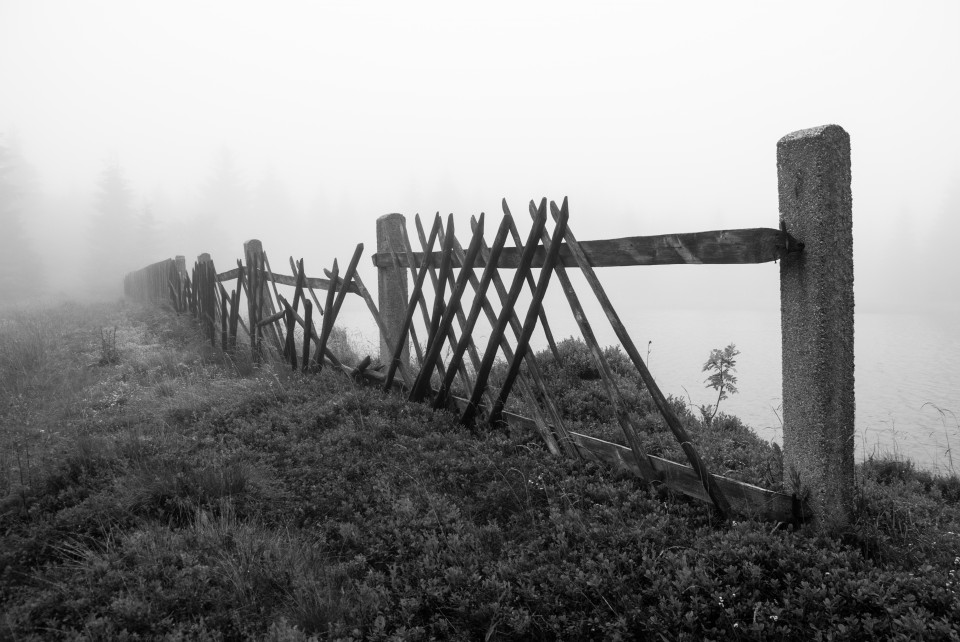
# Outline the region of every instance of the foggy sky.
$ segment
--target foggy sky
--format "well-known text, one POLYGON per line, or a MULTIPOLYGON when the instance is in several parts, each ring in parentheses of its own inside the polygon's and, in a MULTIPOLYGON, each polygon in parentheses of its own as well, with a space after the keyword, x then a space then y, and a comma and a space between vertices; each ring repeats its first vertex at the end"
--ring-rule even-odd
MULTIPOLYGON (((386 213, 454 213, 461 231, 480 210, 498 218, 503 196, 523 223, 529 199, 571 197, 571 227, 581 239, 777 225, 775 142, 791 131, 833 122, 851 134, 856 285, 859 308, 960 305, 960 272, 952 256, 960 228, 960 2, 635 3, 489 2, 477 5, 436 2, 254 3, 0 0, 0 128, 36 170, 39 195, 26 226, 50 257, 70 258, 95 207, 98 178, 108 163, 119 163, 141 207, 148 206, 165 233, 155 259, 208 252, 226 270, 241 253, 241 241, 257 236, 280 263, 290 254, 325 266, 361 241, 373 252, 375 218, 386 213), (195 230, 229 161, 240 198, 221 214, 221 233, 201 243, 182 230, 195 230)), ((713 269, 706 276, 684 266, 616 276, 667 305, 695 302, 776 305, 776 267, 713 269)))

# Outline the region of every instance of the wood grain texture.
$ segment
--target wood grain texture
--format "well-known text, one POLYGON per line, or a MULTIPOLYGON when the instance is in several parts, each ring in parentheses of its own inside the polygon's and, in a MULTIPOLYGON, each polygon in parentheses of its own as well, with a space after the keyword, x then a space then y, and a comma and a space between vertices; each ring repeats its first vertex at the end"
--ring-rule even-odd
MULTIPOLYGON (((571 229, 567 226, 565 238, 583 274, 589 283, 623 347, 632 361, 661 414, 697 473, 704 491, 722 514, 727 515, 730 511, 730 507, 721 487, 717 484, 693 446, 689 437, 647 368, 619 316, 614 309, 601 284, 571 229)), ((555 219, 559 218, 561 213, 553 203, 551 210, 555 219)), ((633 444, 628 433, 628 439, 633 444)))
MULTIPOLYGON (((304 275, 303 284, 309 293, 314 304, 315 308, 321 317, 323 313, 323 306, 319 301, 314 291, 313 287, 308 287, 307 280, 304 268, 304 275)), ((292 271, 296 274, 298 271, 297 263, 293 261, 293 256, 289 256, 289 260, 292 271)), ((298 265, 303 265, 303 259, 301 258, 298 265)))
MULTIPOLYGON (((530 399, 534 421, 551 453, 558 454, 561 444, 567 455, 578 459, 580 453, 572 444, 566 432, 566 428, 554 401, 548 391, 534 353, 528 351, 525 357, 529 376, 532 386, 528 386, 526 377, 522 377, 518 380, 521 391, 525 398, 530 399), (546 411, 546 416, 540 410, 536 400, 539 396, 546 411), (555 428, 551 431, 547 415, 555 428), (536 395, 533 389, 539 391, 536 395)), ((487 264, 493 263, 492 280, 495 289, 501 300, 507 298, 507 291, 496 267, 497 261, 492 252, 481 244, 481 256, 492 258, 487 264)), ((483 309, 492 327, 497 323, 497 316, 488 300, 484 297, 482 303, 483 309)), ((501 348, 507 361, 513 360, 513 352, 508 340, 504 336, 501 340, 501 348)), ((515 336, 519 336, 522 329, 520 322, 515 313, 511 313, 509 321, 515 336)), ((503 200, 504 221, 509 225, 514 225, 511 214, 503 200)), ((477 221, 471 216, 471 225, 475 228, 477 221)))
MULTIPOLYGON (((313 342, 319 342, 319 335, 312 323, 308 326, 298 313, 294 312, 294 317, 299 325, 303 328, 305 333, 309 332, 313 342)), ((325 348, 323 355, 334 367, 341 368, 344 366, 329 348, 325 348)), ((279 298, 280 304, 286 308, 289 304, 281 294, 279 298)), ((319 353, 315 355, 315 359, 320 359, 319 353)))
MULTIPOLYGON (((437 312, 443 308, 442 290, 439 286, 439 278, 438 271, 432 263, 427 266, 435 293, 440 293, 439 298, 435 295, 433 319, 437 317, 437 312)), ((457 372, 466 390, 472 389, 473 385, 472 377, 462 362, 457 372)), ((418 237, 422 248, 424 247, 425 231, 419 215, 414 216, 418 237)), ((456 345, 458 341, 455 329, 451 326, 447 331, 447 338, 451 345, 456 345)), ((438 241, 445 245, 446 236, 441 219, 438 231, 438 241)), ((428 313, 423 319, 428 330, 432 327, 433 321, 428 313)), ((442 363, 437 363, 437 369, 441 377, 445 377, 445 372, 442 363)), ((448 283, 452 278, 452 260, 448 264, 448 283)), ((429 348, 429 335, 424 348, 425 353, 429 348)), ((448 218, 448 223, 452 225, 453 219, 451 214, 448 218)), ((408 258, 412 253, 412 248, 408 246, 408 258)), ((452 241, 457 242, 454 234, 452 241)), ((461 312, 461 327, 463 322, 461 312)), ((437 216, 439 221, 439 212, 437 216)))
MULTIPOLYGON (((450 358, 449 367, 434 401, 434 408, 438 409, 446 407, 447 396, 454 380, 455 373, 462 361, 464 355, 473 342, 472 336, 474 328, 484 305, 490 307, 486 297, 487 290, 492 280, 493 273, 496 269, 495 264, 496 257, 502 249, 507 237, 508 225, 506 216, 502 221, 493 243, 494 265, 488 263, 479 281, 471 268, 463 269, 461 274, 466 275, 474 290, 474 299, 472 303, 456 347, 450 358)), ((478 234, 479 224, 473 230, 472 250, 474 242, 480 250, 485 246, 481 229, 478 234)), ((479 255, 479 251, 471 260, 465 260, 464 264, 474 264, 479 255)), ((491 324, 495 323, 496 318, 491 309, 490 314, 491 324)))
MULTIPOLYGON (((549 348, 557 363, 561 363, 562 361, 545 312, 542 308, 540 311, 540 324, 547 341, 549 348)), ((505 213, 505 219, 509 221, 511 237, 518 248, 522 246, 522 238, 513 220, 512 216, 508 216, 509 210, 506 199, 502 199, 502 208, 505 213)), ((531 293, 535 292, 536 287, 531 273, 527 279, 531 293)), ((561 244, 563 239, 560 239, 561 244)))
MULTIPOLYGON (((296 287, 297 283, 296 277, 277 273, 270 275, 262 275, 264 279, 278 284, 296 287)), ((307 287, 326 290, 330 287, 331 281, 327 279, 312 277, 306 277, 304 283, 307 287)), ((235 268, 223 273, 217 274, 217 280, 222 281, 237 278, 239 269, 235 268)), ((360 295, 360 293, 355 284, 351 283, 345 290, 350 293, 360 295)))
MULTIPOLYGON (((483 232, 483 218, 481 214, 481 220, 478 230, 471 241, 469 252, 465 261, 466 268, 462 270, 455 283, 449 300, 436 329, 432 329, 433 339, 428 341, 429 348, 423 362, 422 367, 410 396, 411 401, 422 402, 430 388, 430 382, 435 365, 441 358, 441 352, 444 345, 444 341, 437 339, 446 335, 456 313, 460 308, 462 296, 468 283, 468 276, 472 271, 472 266, 478 256, 483 232)), ((451 219, 448 224, 446 241, 452 255, 453 242, 455 238, 451 219)), ((464 330, 461 326, 461 335, 457 344, 458 348, 464 337, 464 330)), ((441 268, 441 281, 443 285, 445 269, 441 268)), ((452 359, 449 364, 453 367, 458 367, 460 362, 455 363, 452 359)))
MULTIPOLYGON (((493 407, 490 418, 492 424, 500 423, 505 404, 519 373, 523 359, 529 347, 529 343, 540 316, 541 306, 554 271, 567 222, 567 212, 565 208, 563 214, 558 220, 552 241, 545 227, 542 232, 544 244, 549 246, 546 263, 541 272, 518 339, 513 359, 509 363, 509 367, 497 399, 493 407)), ((531 200, 531 212, 536 220, 538 212, 531 200)), ((530 272, 525 274, 529 281, 530 272)))
POLYGON ((475 385, 469 403, 461 415, 460 423, 473 428, 480 405, 480 399, 483 394, 502 339, 510 321, 514 316, 514 307, 525 283, 525 275, 529 271, 535 245, 546 223, 546 199, 544 199, 541 209, 535 219, 524 248, 524 254, 506 298, 501 301, 501 310, 496 324, 491 331, 481 364, 477 372, 475 385))
MULTIPOLYGON (((650 463, 637 435, 637 430, 625 406, 611 370, 606 360, 565 268, 557 265, 556 272, 562 288, 582 336, 591 354, 601 376, 601 380, 620 426, 633 452, 642 477, 652 481, 658 475, 650 463)), ((565 235, 572 249, 576 251, 578 246, 571 243, 572 235, 567 235, 568 203, 565 197, 560 211, 554 211, 557 227, 555 239, 558 244, 565 235)), ((531 216, 535 214, 534 205, 531 200, 530 207, 531 216)), ((555 209, 556 203, 550 203, 555 209)), ((545 234, 542 239, 547 240, 545 234)))
MULTIPOLYGON (((648 236, 638 236, 604 240, 582 241, 581 246, 592 267, 607 267, 682 264, 751 264, 768 262, 780 259, 786 254, 786 245, 789 240, 792 246, 803 247, 796 240, 780 230, 768 228, 750 228, 648 236)), ((498 267, 508 269, 519 267, 522 248, 505 248, 499 260, 498 267)), ((559 263, 566 267, 578 267, 570 249, 565 244, 561 247, 559 263)), ((546 254, 543 247, 538 246, 531 267, 538 268, 543 266, 546 254)), ((390 258, 379 253, 372 256, 375 266, 385 265, 390 258)), ((431 253, 431 264, 438 265, 442 255, 438 253, 431 253)), ((419 263, 424 256, 418 252, 415 257, 419 263)))
MULTIPOLYGON (((396 370, 400 367, 402 349, 408 332, 411 328, 412 322, 418 303, 422 303, 421 291, 429 268, 424 264, 418 270, 407 308, 404 314, 402 323, 400 327, 397 345, 389 363, 383 383, 384 390, 390 390, 396 370)), ((439 214, 435 219, 428 242, 424 247, 427 253, 431 253, 441 222, 439 214)), ((395 253, 395 258, 399 258, 395 253)))
MULTIPOLYGON (((324 352, 329 335, 332 330, 333 316, 333 310, 336 292, 336 286, 328 288, 325 301, 323 319, 321 325, 320 335, 317 341, 318 346, 316 366, 321 369, 324 361, 320 357, 324 352)), ((333 262, 332 273, 332 282, 336 285, 339 274, 339 269, 338 260, 335 258, 333 262)))

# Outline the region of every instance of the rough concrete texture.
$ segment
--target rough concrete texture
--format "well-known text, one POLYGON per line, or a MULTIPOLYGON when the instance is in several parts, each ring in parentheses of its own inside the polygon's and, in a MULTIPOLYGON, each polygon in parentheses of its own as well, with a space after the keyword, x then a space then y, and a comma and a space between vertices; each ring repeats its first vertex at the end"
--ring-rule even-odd
MULTIPOLYGON (((380 314, 392 337, 397 337, 401 328, 408 303, 408 285, 407 268, 393 266, 392 263, 385 267, 378 267, 378 305, 380 314)), ((391 248, 399 253, 403 249, 403 231, 405 227, 405 218, 402 214, 394 213, 379 217, 376 224, 377 244, 377 253, 389 253, 391 248)), ((380 347, 380 360, 386 364, 392 356, 393 346, 389 345, 381 334, 380 347)), ((409 368, 409 342, 406 343, 400 360, 404 367, 409 368)))
POLYGON ((828 125, 791 133, 778 141, 777 156, 780 217, 787 230, 806 246, 800 255, 780 261, 783 375, 784 473, 788 492, 806 493, 816 522, 827 530, 845 525, 852 515, 854 474, 854 318, 851 173, 849 136, 840 126, 828 125))

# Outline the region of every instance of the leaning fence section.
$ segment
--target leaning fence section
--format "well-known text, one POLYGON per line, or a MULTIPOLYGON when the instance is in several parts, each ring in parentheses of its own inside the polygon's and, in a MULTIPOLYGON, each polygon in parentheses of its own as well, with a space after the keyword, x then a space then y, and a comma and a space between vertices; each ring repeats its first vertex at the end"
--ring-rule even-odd
MULTIPOLYGON (((454 292, 452 269, 470 271, 491 266, 516 270, 509 291, 491 274, 502 312, 489 320, 494 327, 473 383, 464 380, 468 398, 462 400, 462 420, 468 424, 487 407, 487 418, 494 423, 504 417, 503 400, 510 393, 520 362, 526 362, 530 382, 517 384, 537 388, 537 365, 526 353, 529 328, 543 315, 530 270, 538 267, 544 287, 554 271, 604 382, 628 447, 604 443, 568 431, 546 402, 541 409, 531 408, 531 424, 539 430, 551 451, 623 462, 644 478, 710 501, 724 514, 751 512, 772 519, 810 519, 825 527, 841 526, 852 518, 854 447, 852 212, 850 189, 850 141, 842 127, 830 125, 788 134, 776 146, 781 215, 777 227, 624 238, 578 243, 570 228, 566 205, 550 207, 556 223, 553 237, 541 226, 547 203, 529 207, 534 224, 527 242, 485 249, 482 238, 479 259, 456 251, 459 243, 444 244, 442 222, 435 220, 436 233, 426 240, 419 217, 416 221, 423 253, 409 253, 403 216, 391 215, 378 220, 376 265, 387 326, 381 340, 394 368, 410 359, 402 346, 390 353, 388 336, 404 336, 424 280, 423 269, 446 271, 454 292), (595 268, 610 266, 746 264, 780 261, 783 383, 784 482, 792 494, 771 493, 711 474, 659 390, 597 278, 595 268), (565 276, 565 269, 581 270, 690 465, 663 461, 644 453, 620 398, 570 281, 565 276), (488 357, 498 342, 510 367, 507 382, 495 397, 484 387, 488 357), (518 287, 526 278, 535 298, 522 323, 512 311, 518 287), (503 331, 510 326, 516 342, 511 348, 503 331), (410 297, 401 296, 411 278, 415 283, 410 297), (435 235, 444 247, 434 250, 435 235)), ((435 367, 436 341, 454 316, 438 319, 444 304, 441 289, 429 317, 429 303, 421 303, 424 320, 432 322, 423 351, 428 369, 435 367)), ((447 370, 433 403, 441 405, 456 374, 447 370)), ((504 206, 504 223, 517 241, 509 210, 504 206)), ((423 376, 410 392, 413 398, 423 397, 423 376)), ((455 358, 461 358, 462 350, 452 334, 449 339, 455 358)), ((458 317, 462 333, 469 335, 473 326, 458 317)))
POLYGON ((363 245, 358 245, 342 277, 336 259, 327 278, 314 278, 306 276, 303 259, 295 264, 291 257, 292 276, 274 273, 260 241, 252 240, 244 244, 244 259, 237 260, 235 268, 219 273, 209 254, 201 254, 190 270, 186 269, 184 257, 159 262, 127 275, 124 282, 125 294, 132 299, 167 304, 178 313, 193 316, 211 345, 229 354, 238 355, 245 350, 253 361, 282 360, 302 371, 318 370, 327 365, 357 373, 371 364, 370 359, 347 368, 328 346, 336 318, 346 296, 351 294, 361 296, 372 305, 372 299, 355 271, 363 250, 363 245), (294 295, 287 300, 279 291, 277 285, 292 286, 294 295), (317 291, 323 291, 324 303, 320 303, 317 291))
POLYGON ((538 205, 530 202, 531 227, 526 239, 521 238, 509 207, 503 202, 503 215, 490 247, 484 237, 486 218, 473 219, 467 250, 457 239, 452 216, 445 223, 437 216, 428 235, 419 217, 414 218, 423 251, 414 253, 395 215, 380 219, 378 252, 374 257, 387 297, 409 287, 406 307, 387 317, 384 342, 393 346, 381 386, 402 389, 409 399, 455 410, 465 425, 513 423, 537 430, 551 453, 583 459, 596 459, 626 467, 648 482, 663 484, 684 494, 712 503, 722 515, 750 514, 778 521, 794 521, 807 517, 807 507, 790 496, 712 474, 645 365, 596 274, 593 263, 757 263, 780 259, 802 250, 801 244, 781 229, 739 230, 579 243, 572 231, 568 202, 549 204, 554 230, 549 231, 546 198, 538 205), (582 337, 590 351, 627 446, 621 446, 569 430, 555 404, 530 345, 531 335, 539 323, 556 358, 560 361, 542 301, 554 275, 564 293, 582 337), (635 420, 629 411, 566 269, 581 270, 687 460, 683 465, 645 453, 635 420), (524 397, 524 417, 506 411, 507 400, 516 387, 524 397), (494 390, 489 384, 490 370, 498 357, 507 364, 502 383, 494 390), (485 347, 473 344, 480 315, 485 315, 489 330, 485 347), (424 284, 432 280, 433 303, 424 296, 424 284), (530 300, 524 311, 517 306, 525 288, 530 300), (501 271, 505 268, 514 271, 507 284, 501 271), (461 369, 468 356, 473 366, 465 374, 461 369), (421 336, 417 336, 415 320, 422 315, 421 336), (404 351, 411 342, 416 362, 404 351))
POLYGON ((529 203, 530 228, 524 238, 506 202, 489 245, 487 217, 471 218, 468 234, 457 230, 453 218, 414 219, 419 251, 415 251, 403 215, 382 216, 377 223, 377 303, 357 271, 365 246, 358 245, 343 270, 335 259, 321 278, 307 276, 303 260, 289 259, 290 275, 273 268, 259 240, 248 241, 235 268, 218 274, 209 255, 201 255, 188 274, 183 258, 158 262, 125 277, 125 292, 135 299, 169 302, 176 311, 194 316, 213 345, 231 354, 247 348, 253 360, 277 359, 300 371, 315 371, 330 366, 363 382, 456 412, 462 424, 475 428, 509 422, 535 431, 553 455, 600 460, 628 469, 645 480, 710 503, 724 516, 747 515, 775 521, 841 522, 849 515, 852 467, 852 264, 849 189, 849 137, 837 126, 792 133, 777 144, 781 218, 778 228, 728 230, 579 242, 573 232, 568 203, 529 203), (784 347, 784 474, 793 486, 791 495, 757 487, 712 473, 644 362, 597 275, 598 267, 632 265, 761 263, 780 260, 784 347), (569 430, 550 393, 529 342, 538 326, 558 361, 559 356, 543 301, 551 282, 559 284, 598 371, 626 445, 615 444, 569 430), (636 426, 567 270, 581 272, 687 461, 673 462, 645 452, 636 426), (353 295, 363 299, 380 332, 380 363, 369 356, 348 365, 330 349, 331 332, 346 297, 353 295), (523 396, 525 417, 506 410, 515 388, 523 396), (505 364, 497 386, 490 383, 496 361, 505 364), (293 289, 288 299, 279 292, 278 285, 293 289))
MULTIPOLYGON (((460 422, 473 428, 510 423, 535 430, 553 455, 599 460, 624 467, 646 480, 713 504, 722 515, 750 514, 782 522, 802 518, 802 508, 791 497, 712 474, 647 369, 599 281, 585 250, 573 234, 567 200, 560 205, 543 200, 530 206, 531 227, 524 238, 506 202, 491 244, 486 243, 487 217, 472 218, 466 247, 460 242, 453 218, 435 217, 428 230, 419 216, 414 219, 420 250, 416 253, 404 227, 383 237, 384 252, 376 253, 373 263, 390 265, 406 306, 390 317, 382 314, 356 270, 365 246, 358 245, 342 273, 336 259, 321 279, 307 276, 303 260, 290 260, 290 275, 274 270, 259 240, 248 241, 236 268, 218 274, 210 255, 201 254, 188 273, 182 259, 157 263, 127 277, 128 295, 151 301, 166 300, 179 313, 193 315, 210 344, 230 354, 249 349, 251 360, 275 359, 304 372, 330 366, 389 391, 398 391, 410 400, 457 412, 460 422), (558 281, 597 367, 627 447, 569 430, 552 397, 530 343, 535 329, 540 326, 556 359, 560 359, 542 302, 553 279, 558 281), (565 263, 584 275, 688 461, 686 465, 645 453, 635 423, 571 282, 565 263), (361 296, 377 324, 388 352, 377 365, 369 356, 354 364, 345 364, 328 346, 334 323, 347 295, 361 296), (528 417, 507 411, 508 401, 515 389, 520 391, 528 417), (505 363, 496 386, 490 383, 496 361, 505 363), (486 345, 475 342, 480 322, 485 322, 486 345), (294 289, 289 299, 280 292, 277 285, 294 289)), ((728 240, 724 262, 739 251, 728 246, 761 243, 761 260, 789 253, 790 237, 785 232, 764 230, 723 234, 728 240)), ((695 248, 672 256, 687 260, 701 251, 695 248)), ((594 255, 608 251, 608 246, 591 245, 594 255)), ((756 261, 758 256, 740 256, 742 262, 756 261)), ((683 239, 673 236, 674 247, 682 246, 683 239)), ((672 247, 657 239, 653 247, 672 247)))

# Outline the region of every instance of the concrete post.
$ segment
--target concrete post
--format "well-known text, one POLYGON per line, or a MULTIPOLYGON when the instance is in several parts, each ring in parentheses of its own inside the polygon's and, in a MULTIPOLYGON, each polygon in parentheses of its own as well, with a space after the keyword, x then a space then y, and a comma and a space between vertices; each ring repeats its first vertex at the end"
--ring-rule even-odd
POLYGON ((854 313, 851 172, 849 135, 839 126, 829 125, 788 134, 777 143, 777 159, 780 221, 789 233, 805 245, 801 253, 785 257, 780 264, 783 374, 784 473, 788 491, 806 497, 817 525, 827 530, 846 525, 852 516, 854 476, 854 313))
MULTIPOLYGON (((385 261, 386 265, 378 265, 378 304, 380 315, 392 337, 399 337, 401 328, 408 303, 408 285, 407 268, 395 266, 391 261, 385 261)), ((405 218, 402 214, 394 213, 379 217, 376 222, 377 252, 382 255, 390 252, 391 248, 399 254, 402 254, 405 218)), ((393 346, 387 344, 381 333, 380 342, 380 361, 387 364, 392 357, 393 346)), ((409 369, 409 342, 405 341, 401 359, 402 367, 409 369)))

